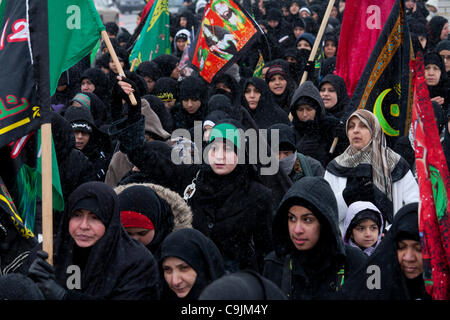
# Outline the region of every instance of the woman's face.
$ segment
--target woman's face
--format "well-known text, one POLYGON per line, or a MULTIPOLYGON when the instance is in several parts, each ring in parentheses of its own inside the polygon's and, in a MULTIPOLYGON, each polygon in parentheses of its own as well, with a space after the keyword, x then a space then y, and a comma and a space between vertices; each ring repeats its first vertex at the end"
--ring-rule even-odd
POLYGON ((441 70, 437 65, 433 64, 429 64, 425 66, 425 79, 428 86, 434 86, 438 84, 441 76, 441 70))
POLYGON ((95 214, 88 210, 81 209, 75 211, 69 221, 69 233, 79 247, 85 248, 93 246, 96 242, 102 238, 105 233, 105 226, 103 223, 95 214))
POLYGON ((201 101, 197 99, 193 99, 189 98, 190 99, 186 99, 182 100, 182 105, 185 110, 190 114, 193 114, 197 112, 201 105, 201 101))
POLYGON ((300 40, 297 44, 297 48, 298 50, 305 49, 309 50, 310 51, 312 50, 311 46, 308 41, 301 39, 303 40, 300 40))
POLYGON ((347 135, 351 146, 358 150, 360 150, 367 146, 371 140, 371 133, 368 127, 357 117, 353 116, 349 121, 347 131, 347 135))
POLYGON ((397 255, 399 263, 404 274, 408 279, 413 279, 422 274, 424 270, 422 256, 422 248, 420 242, 413 240, 403 240, 398 242, 397 255))
POLYGON ((296 111, 297 118, 301 121, 311 121, 315 119, 316 111, 316 110, 309 105, 305 104, 301 104, 296 111))
POLYGON ((81 85, 81 92, 86 93, 93 93, 95 90, 95 85, 88 79, 86 78, 82 80, 81 85))
POLYGON ((144 245, 145 246, 146 246, 151 243, 153 239, 155 234, 155 229, 151 230, 143 228, 131 227, 127 227, 129 228, 125 228, 126 231, 130 237, 138 241, 144 245))
POLYGON ((292 242, 297 250, 304 251, 314 248, 319 240, 320 236, 320 224, 318 220, 310 210, 302 206, 293 205, 288 211, 288 225, 289 235, 292 242))
POLYGON ((300 8, 298 4, 294 2, 294 4, 293 2, 289 8, 289 12, 293 15, 297 15, 299 12, 300 8))
POLYGON ((337 48, 333 41, 329 40, 327 40, 325 44, 324 50, 325 56, 326 58, 330 58, 336 55, 337 48))
POLYGON ((273 94, 278 95, 282 95, 285 90, 287 86, 287 80, 282 76, 278 74, 272 76, 268 83, 269 87, 273 94))
POLYGON ((328 83, 324 83, 320 88, 320 95, 324 103, 324 105, 326 109, 330 109, 334 107, 337 103, 338 101, 337 94, 336 90, 332 84, 328 83))
POLYGON ((301 34, 305 33, 305 29, 301 27, 297 26, 295 27, 294 27, 293 31, 295 38, 298 38, 301 34))
POLYGON ((178 298, 183 298, 187 296, 194 285, 197 277, 196 271, 188 264, 185 261, 175 257, 168 257, 164 259, 162 264, 164 275, 165 280, 172 291, 174 291, 178 298))
POLYGON ((88 143, 90 139, 90 134, 86 132, 77 130, 75 132, 74 130, 75 142, 75 147, 79 150, 83 150, 84 148, 88 143))
POLYGON ((180 27, 185 28, 187 27, 187 19, 184 17, 180 17, 179 24, 180 27))
POLYGON ((251 110, 255 110, 257 108, 261 95, 260 91, 252 84, 250 84, 246 87, 245 92, 245 98, 247 102, 249 107, 251 110))
POLYGON ((449 29, 449 23, 447 22, 444 26, 441 32, 440 39, 442 40, 446 40, 448 39, 449 29))
POLYGON ((234 150, 233 144, 226 140, 219 139, 215 139, 212 143, 208 153, 208 158, 209 164, 213 171, 218 175, 226 175, 232 172, 236 167, 238 163, 238 158, 234 150))

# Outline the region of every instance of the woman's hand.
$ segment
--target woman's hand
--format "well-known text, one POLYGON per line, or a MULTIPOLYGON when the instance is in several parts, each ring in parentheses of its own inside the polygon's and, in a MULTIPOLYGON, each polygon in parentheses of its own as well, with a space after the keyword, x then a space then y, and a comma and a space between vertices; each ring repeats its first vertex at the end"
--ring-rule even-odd
POLYGON ((445 100, 443 97, 437 96, 433 98, 431 98, 431 101, 435 101, 436 102, 440 105, 442 106, 444 104, 445 100))

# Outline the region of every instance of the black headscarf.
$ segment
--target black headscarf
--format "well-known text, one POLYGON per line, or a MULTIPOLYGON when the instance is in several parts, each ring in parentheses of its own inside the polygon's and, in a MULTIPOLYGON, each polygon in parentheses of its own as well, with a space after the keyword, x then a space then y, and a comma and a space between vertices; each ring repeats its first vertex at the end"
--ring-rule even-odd
POLYGON ((329 83, 335 88, 337 96, 337 102, 335 106, 329 109, 326 109, 327 113, 329 113, 342 120, 346 120, 347 116, 351 113, 350 98, 348 95, 345 80, 341 77, 337 75, 332 74, 328 74, 321 80, 319 87, 319 91, 324 83, 329 83))
POLYGON ((271 281, 252 270, 244 270, 226 275, 216 280, 205 288, 199 298, 199 300, 287 300, 285 294, 271 281))
POLYGON ((172 230, 174 225, 173 214, 167 202, 159 197, 151 188, 142 185, 138 186, 131 186, 127 188, 118 195, 119 205, 120 211, 132 211, 140 213, 148 217, 154 226, 155 234, 153 240, 146 246, 155 256, 163 240, 172 230))
POLYGON ((440 37, 443 28, 448 21, 445 17, 441 16, 435 16, 429 21, 428 26, 428 30, 430 46, 430 49, 434 49, 434 48, 437 44, 437 43, 441 41, 440 37))
POLYGON ((351 284, 347 287, 350 295, 356 296, 362 300, 408 300, 420 298, 424 299, 430 298, 425 292, 423 279, 421 275, 414 279, 410 280, 405 277, 400 265, 397 252, 398 246, 398 241, 407 239, 412 240, 419 241, 418 210, 418 203, 410 203, 399 210, 394 217, 392 226, 375 251, 368 259, 365 265, 357 272, 352 280, 351 284), (366 285, 368 276, 367 271, 367 267, 372 265, 378 266, 381 272, 381 289, 375 290, 370 290, 366 285), (358 291, 358 295, 353 294, 358 291))
POLYGON ((66 273, 69 266, 78 265, 81 269, 81 292, 97 298, 114 299, 154 299, 159 297, 159 280, 156 262, 151 253, 142 245, 128 236, 121 224, 118 197, 110 186, 100 182, 89 182, 81 185, 70 195, 62 223, 58 232, 55 243, 55 257, 54 261, 56 280, 65 288, 67 279, 71 275, 66 273), (69 221, 76 209, 85 209, 94 213, 105 226, 105 234, 92 246, 88 248, 79 248, 69 233, 69 221))
MULTIPOLYGON (((161 256, 159 262, 162 278, 163 276, 162 264, 165 258, 170 257, 175 257, 184 261, 195 270, 197 277, 194 285, 184 300, 196 300, 204 288, 210 283, 224 274, 224 268, 222 256, 214 243, 199 231, 194 229, 186 228, 175 231, 168 236, 161 244, 161 256)), ((164 279, 163 292, 163 297, 170 299, 178 299, 173 291, 168 287, 167 283, 164 279)))
POLYGON ((105 103, 108 107, 110 103, 110 94, 112 86, 107 75, 105 75, 101 69, 97 68, 89 68, 82 73, 80 79, 80 84, 83 79, 89 79, 95 86, 94 93, 105 103))
POLYGON ((450 87, 449 79, 448 79, 444 63, 442 57, 438 53, 434 52, 430 52, 424 55, 424 65, 425 67, 430 64, 434 64, 439 67, 441 71, 441 75, 438 84, 434 86, 428 86, 430 97, 431 98, 438 96, 444 97, 445 101, 443 107, 446 110, 450 102, 448 100, 450 97, 449 93, 450 87))
POLYGON ((242 105, 249 113, 253 117, 259 129, 267 128, 276 123, 284 123, 289 124, 290 122, 287 113, 275 102, 274 97, 269 88, 267 83, 263 80, 259 78, 253 77, 249 78, 245 81, 243 86, 242 105), (256 88, 261 94, 258 104, 255 110, 251 110, 245 97, 245 89, 251 84, 256 87, 256 88))

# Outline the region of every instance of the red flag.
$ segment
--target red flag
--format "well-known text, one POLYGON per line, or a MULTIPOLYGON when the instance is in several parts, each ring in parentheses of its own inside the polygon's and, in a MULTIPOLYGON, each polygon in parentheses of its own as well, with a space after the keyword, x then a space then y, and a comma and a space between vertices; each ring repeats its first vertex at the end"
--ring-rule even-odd
POLYGON ((450 223, 448 206, 450 193, 450 182, 448 169, 441 144, 432 106, 424 76, 424 66, 422 54, 420 52, 416 61, 411 61, 411 68, 413 72, 414 99, 412 119, 415 141, 414 145, 418 180, 420 192, 419 219, 419 229, 422 245, 422 257, 424 265, 424 274, 425 288, 434 300, 450 300, 450 223))
POLYGON ((251 45, 262 33, 259 27, 249 14, 236 3, 231 0, 212 0, 206 5, 200 30, 196 42, 191 62, 192 65, 198 69, 200 76, 210 83, 214 77, 223 72, 241 57, 251 45))
POLYGON ((347 86, 348 93, 351 97, 355 89, 378 38, 396 0, 347 0, 344 13, 339 42, 336 64, 336 74, 342 77, 345 81, 347 86))

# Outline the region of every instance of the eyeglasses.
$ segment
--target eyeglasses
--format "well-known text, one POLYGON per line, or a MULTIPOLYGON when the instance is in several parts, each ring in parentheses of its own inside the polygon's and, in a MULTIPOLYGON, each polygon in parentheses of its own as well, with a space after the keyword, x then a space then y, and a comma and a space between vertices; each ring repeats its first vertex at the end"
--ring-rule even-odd
POLYGON ((443 58, 442 59, 446 60, 450 60, 450 55, 439 55, 443 58))

